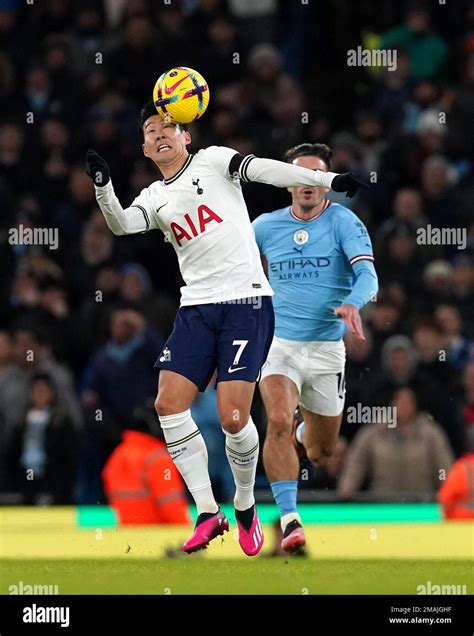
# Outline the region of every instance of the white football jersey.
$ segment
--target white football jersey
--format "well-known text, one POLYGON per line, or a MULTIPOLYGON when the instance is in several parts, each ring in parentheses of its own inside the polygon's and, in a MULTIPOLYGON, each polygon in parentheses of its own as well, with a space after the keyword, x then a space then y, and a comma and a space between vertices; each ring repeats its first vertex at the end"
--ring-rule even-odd
POLYGON ((229 162, 238 153, 230 148, 213 146, 189 156, 181 170, 171 178, 155 182, 141 192, 130 206, 140 208, 144 215, 148 230, 160 229, 175 248, 178 257, 181 273, 186 285, 181 288, 181 306, 227 301, 274 294, 263 270, 258 249, 242 192, 239 178, 229 175, 229 162))

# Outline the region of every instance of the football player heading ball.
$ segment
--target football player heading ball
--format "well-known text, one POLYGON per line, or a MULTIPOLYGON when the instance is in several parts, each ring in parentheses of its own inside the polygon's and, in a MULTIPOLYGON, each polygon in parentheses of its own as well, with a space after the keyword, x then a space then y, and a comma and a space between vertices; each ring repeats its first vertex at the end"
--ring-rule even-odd
POLYGON ((247 556, 258 554, 263 544, 263 533, 258 519, 253 492, 259 449, 259 438, 250 414, 256 379, 267 356, 274 332, 274 318, 271 297, 273 293, 265 275, 240 185, 240 180, 261 182, 283 188, 294 186, 323 186, 353 196, 360 187, 367 187, 351 173, 341 174, 310 169, 250 155, 243 156, 231 148, 211 146, 191 155, 186 148, 192 139, 185 126, 164 121, 150 102, 142 111, 140 121, 144 139, 143 153, 155 163, 163 177, 144 189, 127 209, 123 209, 115 194, 106 161, 93 150, 87 151, 86 170, 95 183, 96 198, 111 231, 118 236, 160 229, 173 244, 185 284, 181 289, 181 302, 172 333, 155 365, 160 371, 155 405, 169 450, 196 503, 198 516, 193 535, 182 547, 185 552, 197 551, 228 529, 228 522, 215 500, 208 472, 206 445, 190 413, 190 406, 199 391, 204 392, 216 370, 218 414, 226 439, 226 451, 236 486, 234 502, 240 545, 247 556))

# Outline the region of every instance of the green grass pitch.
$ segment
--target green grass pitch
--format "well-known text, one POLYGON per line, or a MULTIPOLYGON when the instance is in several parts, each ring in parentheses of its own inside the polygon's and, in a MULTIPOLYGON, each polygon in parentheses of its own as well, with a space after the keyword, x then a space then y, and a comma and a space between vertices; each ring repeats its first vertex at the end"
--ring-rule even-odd
POLYGON ((417 594, 417 586, 428 583, 466 585, 468 594, 473 592, 473 571, 471 563, 454 560, 359 560, 355 559, 333 560, 318 560, 306 558, 208 559, 205 553, 170 559, 123 559, 35 560, 5 559, 0 562, 0 594, 9 594, 8 586, 22 581, 26 583, 39 582, 43 585, 58 585, 59 594, 294 594, 417 594))

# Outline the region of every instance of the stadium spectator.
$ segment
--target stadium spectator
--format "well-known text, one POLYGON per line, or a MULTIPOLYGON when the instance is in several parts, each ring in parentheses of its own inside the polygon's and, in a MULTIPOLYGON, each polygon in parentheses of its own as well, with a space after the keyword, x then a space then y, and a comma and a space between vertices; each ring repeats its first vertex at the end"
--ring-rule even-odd
POLYGON ((123 25, 123 35, 118 41, 118 45, 115 50, 111 52, 109 67, 111 73, 121 90, 125 91, 135 100, 139 103, 150 93, 150 74, 149 70, 150 60, 161 59, 161 45, 160 36, 147 15, 130 17, 123 25))
POLYGON ((254 135, 259 137, 260 143, 259 151, 264 155, 269 151, 278 156, 282 155, 285 149, 294 145, 298 139, 298 131, 301 120, 301 114, 304 109, 304 96, 301 88, 295 79, 282 71, 282 58, 277 48, 269 44, 258 44, 250 50, 248 58, 249 76, 242 82, 240 100, 247 112, 247 124, 254 135), (271 147, 266 144, 271 140, 271 147))
MULTIPOLYGON (((345 410, 351 407, 356 407, 358 403, 363 404, 368 404, 371 402, 370 393, 371 388, 370 383, 371 374, 377 371, 378 359, 374 352, 372 334, 368 328, 364 327, 365 340, 361 340, 357 338, 349 332, 345 334, 344 339, 347 363, 345 376, 346 386, 346 393, 345 410)), ((351 441, 360 426, 355 422, 348 422, 347 418, 343 418, 342 429, 343 436, 351 441)))
POLYGON ((410 228, 410 230, 415 231, 427 222, 423 214, 422 207, 422 201, 420 193, 416 189, 410 188, 401 188, 394 194, 393 209, 393 216, 385 221, 380 227, 375 237, 375 243, 377 250, 377 256, 383 251, 386 244, 387 238, 400 224, 404 224, 410 228))
MULTIPOLYGON (((3 329, 0 333, 0 396, 3 392, 1 387, 4 383, 9 384, 15 376, 16 369, 14 363, 14 356, 13 341, 9 332, 3 329)), ((5 467, 7 456, 7 424, 6 420, 7 416, 5 404, 0 416, 0 490, 5 487, 6 472, 5 467)))
POLYGON ((376 113, 368 111, 361 111, 356 118, 356 129, 358 141, 358 147, 360 164, 359 171, 368 174, 375 173, 379 171, 381 163, 381 158, 387 147, 387 142, 384 138, 381 123, 376 113))
POLYGON ((25 142, 25 130, 18 125, 12 122, 7 122, 0 126, 0 178, 5 187, 6 194, 12 197, 14 193, 23 192, 26 187, 31 186, 35 183, 34 170, 31 160, 27 157, 23 151, 25 142))
POLYGON ((471 301, 474 296, 474 264, 469 257, 465 256, 455 259, 451 279, 452 301, 458 308, 461 314, 467 334, 470 339, 474 339, 474 303, 471 301))
POLYGON ((105 40, 103 28, 103 18, 100 6, 95 6, 92 4, 87 3, 83 6, 78 6, 76 13, 70 39, 74 54, 74 64, 81 73, 93 72, 95 64, 95 54, 99 51, 103 50, 105 45, 105 40))
POLYGON ((70 154, 69 150, 70 138, 69 131, 64 122, 57 118, 50 117, 43 122, 40 133, 39 165, 43 167, 41 190, 41 197, 42 207, 46 210, 54 209, 63 201, 67 194, 67 183, 70 166, 69 165, 70 154))
POLYGON ((397 49, 397 64, 395 69, 391 70, 387 68, 383 69, 380 84, 375 90, 374 103, 374 107, 376 111, 380 116, 385 130, 392 135, 400 130, 405 110, 405 104, 409 101, 411 83, 409 78, 410 70, 410 60, 406 53, 403 49, 397 49))
POLYGON ((26 410, 11 432, 7 454, 8 474, 11 480, 10 489, 21 492, 25 504, 72 504, 76 480, 77 460, 79 452, 77 432, 71 419, 58 407, 57 390, 50 376, 46 373, 39 372, 32 376, 29 383, 26 410))
POLYGON ((241 59, 242 51, 241 43, 238 41, 235 23, 231 16, 221 14, 212 19, 208 26, 208 37, 206 38, 207 44, 200 45, 198 54, 201 68, 207 68, 207 80, 209 84, 217 87, 240 80, 242 76, 242 66, 245 62, 245 59, 241 59), (239 56, 237 65, 235 55, 236 51, 239 56))
POLYGON ((398 386, 403 385, 410 381, 416 371, 417 365, 417 358, 413 350, 413 344, 409 338, 405 336, 393 336, 388 338, 383 347, 381 355, 381 360, 383 375, 380 377, 385 378, 387 382, 391 384, 390 388, 384 395, 385 397, 398 386))
POLYGON ((382 346, 387 339, 400 331, 400 326, 401 316, 399 307, 394 301, 382 295, 371 306, 367 308, 367 322, 370 328, 372 337, 375 354, 380 356, 382 346))
POLYGON ((420 248, 416 242, 416 235, 412 228, 404 223, 397 223, 393 228, 386 236, 384 242, 379 247, 378 270, 384 281, 398 283, 406 289, 412 294, 418 291, 419 285, 418 279, 413 276, 413 271, 418 271, 422 268, 423 258, 420 248))
POLYGON ((25 77, 25 82, 24 91, 20 103, 21 110, 33 114, 36 121, 39 122, 47 116, 53 113, 56 109, 53 105, 53 94, 50 77, 45 66, 41 65, 32 65, 29 69, 25 77))
POLYGON ((87 175, 84 172, 82 166, 76 165, 71 169, 68 188, 68 198, 59 205, 56 209, 52 220, 54 225, 58 227, 61 239, 69 246, 74 244, 81 232, 83 224, 87 221, 95 204, 94 190, 89 179, 86 184, 87 175))
POLYGON ((462 396, 459 401, 459 409, 463 419, 467 426, 470 427, 474 426, 474 362, 469 362, 465 368, 462 378, 462 396))
POLYGON ((65 266, 67 273, 67 281, 72 297, 77 294, 78 299, 86 298, 95 291, 94 284, 98 271, 115 260, 116 246, 107 227, 104 217, 99 210, 95 208, 91 211, 90 216, 83 226, 80 235, 80 240, 77 245, 71 245, 65 266))
POLYGON ((86 369, 83 380, 82 403, 89 408, 106 408, 117 428, 121 430, 131 421, 135 408, 156 393, 156 378, 152 371, 153 365, 163 346, 163 338, 148 326, 142 313, 132 305, 123 304, 112 312, 110 320, 110 340, 95 353, 86 369))
POLYGON ((435 317, 441 328, 443 337, 445 341, 443 346, 446 350, 448 364, 457 372, 463 371, 468 362, 474 360, 474 346, 472 342, 463 336, 463 323, 458 309, 452 305, 441 305, 436 308, 435 317))
POLYGON ((14 426, 20 422, 24 414, 28 399, 31 377, 36 373, 45 373, 50 377, 56 392, 58 406, 74 424, 77 430, 82 428, 83 419, 76 391, 73 377, 68 367, 57 362, 52 354, 48 340, 37 328, 18 325, 14 333, 14 357, 13 367, 0 384, 0 417, 5 435, 9 436, 14 426))
POLYGON ((413 341, 418 360, 417 371, 417 377, 413 384, 416 389, 421 408, 432 416, 441 425, 448 436, 452 448, 457 456, 462 450, 464 434, 464 425, 452 406, 453 396, 456 384, 457 374, 450 365, 447 358, 447 352, 443 347, 443 335, 440 327, 435 321, 421 320, 416 323, 413 332, 413 341))
POLYGON ((396 426, 390 427, 386 422, 363 425, 350 447, 338 486, 338 494, 341 499, 351 499, 366 483, 368 492, 375 498, 394 498, 398 500, 409 500, 418 497, 432 499, 439 488, 441 475, 450 468, 453 461, 453 456, 446 438, 438 424, 418 410, 416 395, 412 390, 406 387, 400 387, 394 393, 390 404, 396 411, 396 426))
POLYGON ((102 473, 105 495, 117 514, 120 524, 189 524, 190 520, 184 483, 169 454, 154 408, 153 399, 135 409, 132 421, 122 433, 122 441, 114 450, 106 463, 102 473))
POLYGON ((452 186, 454 175, 452 168, 448 160, 444 156, 438 155, 432 155, 426 159, 422 165, 421 172, 421 180, 423 189, 424 205, 427 218, 432 225, 438 228, 447 228, 459 226, 460 220, 460 213, 458 203, 453 191, 452 186))
POLYGON ((121 279, 121 274, 118 268, 111 263, 105 263, 98 269, 93 284, 94 294, 90 293, 86 298, 77 299, 83 302, 78 310, 78 316, 76 330, 76 336, 78 344, 77 353, 80 358, 80 371, 84 368, 91 354, 106 342, 109 333, 110 315, 119 302, 119 295, 121 279))
POLYGON ((266 41, 273 43, 277 26, 276 19, 276 15, 278 8, 278 4, 277 0, 263 0, 263 2, 256 3, 245 0, 229 0, 229 7, 231 11, 237 18, 239 30, 246 48, 250 48, 253 45, 258 44, 261 40, 261 33, 266 33, 266 41))
POLYGON ((420 320, 415 323, 412 336, 418 360, 418 371, 423 373, 426 382, 429 383, 433 390, 440 390, 442 386, 449 389, 449 384, 454 379, 445 359, 445 351, 443 350, 443 335, 440 327, 435 321, 425 320, 420 320))
POLYGON ((446 519, 474 519, 474 426, 470 425, 467 434, 466 453, 454 463, 438 493, 438 500, 442 508, 443 514, 446 519))
POLYGON ((164 292, 156 292, 153 288, 150 276, 145 268, 138 263, 128 262, 121 269, 122 278, 120 289, 120 296, 126 302, 133 303, 141 309, 149 324, 161 334, 165 336, 171 333, 177 309, 176 303, 164 292))
POLYGON ((381 44, 382 48, 389 48, 398 47, 404 49, 410 58, 411 76, 416 79, 429 79, 439 77, 445 72, 448 59, 448 48, 443 39, 432 30, 430 15, 424 4, 420 2, 412 2, 409 6, 405 19, 405 23, 390 30, 383 35, 381 44))
POLYGON ((426 267, 423 272, 423 284, 424 288, 421 295, 421 302, 418 303, 426 313, 433 313, 438 304, 449 302, 452 291, 452 286, 453 270, 452 266, 448 261, 442 260, 432 260, 426 267))

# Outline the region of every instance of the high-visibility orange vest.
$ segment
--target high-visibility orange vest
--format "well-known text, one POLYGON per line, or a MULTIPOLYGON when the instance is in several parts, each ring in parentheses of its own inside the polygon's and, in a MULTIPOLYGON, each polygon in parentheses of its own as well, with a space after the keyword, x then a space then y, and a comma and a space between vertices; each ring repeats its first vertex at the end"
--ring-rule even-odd
POLYGON ((474 453, 467 453, 463 457, 456 461, 449 472, 446 480, 438 492, 438 498, 443 510, 444 517, 448 519, 470 519, 474 518, 474 453))
POLYGON ((104 490, 110 504, 117 513, 121 524, 190 524, 188 505, 183 481, 171 458, 164 442, 148 434, 127 429, 123 434, 122 441, 115 449, 107 461, 102 473, 104 490))

